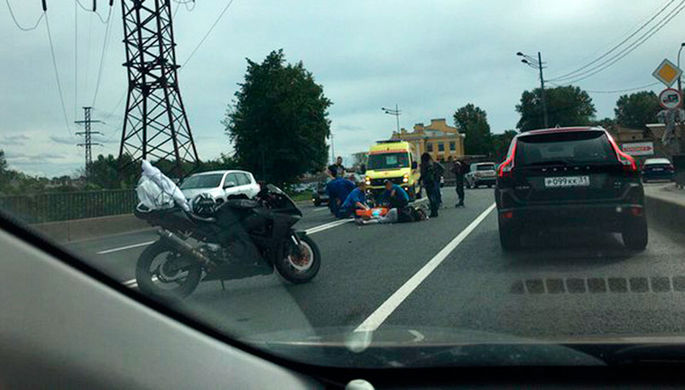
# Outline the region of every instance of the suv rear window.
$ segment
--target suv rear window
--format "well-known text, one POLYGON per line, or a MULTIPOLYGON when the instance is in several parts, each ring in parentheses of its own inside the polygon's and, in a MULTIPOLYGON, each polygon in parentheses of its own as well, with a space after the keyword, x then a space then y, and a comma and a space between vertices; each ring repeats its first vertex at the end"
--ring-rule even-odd
POLYGON ((585 132, 572 132, 541 134, 519 137, 516 152, 516 165, 522 166, 529 165, 543 165, 547 163, 554 163, 567 164, 597 162, 616 162, 616 156, 605 133, 597 131, 589 131, 585 132))
POLYGON ((495 165, 493 164, 479 164, 481 165, 477 165, 476 170, 479 171, 484 171, 495 170, 495 165))

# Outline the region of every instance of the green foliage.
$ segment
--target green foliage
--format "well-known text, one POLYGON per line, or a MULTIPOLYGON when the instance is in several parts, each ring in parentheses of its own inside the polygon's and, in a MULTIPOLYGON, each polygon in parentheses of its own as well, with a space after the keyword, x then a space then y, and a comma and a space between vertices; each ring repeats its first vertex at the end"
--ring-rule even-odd
MULTIPOLYGON (((577 87, 569 86, 545 89, 548 117, 548 127, 562 126, 575 126, 590 125, 596 111, 593 101, 586 92, 577 87)), ((536 129, 545 128, 544 123, 542 105, 540 98, 540 89, 537 88, 532 91, 524 91, 521 97, 520 104, 516 105, 516 110, 522 116, 516 126, 521 131, 526 131, 536 129)))
POLYGON ((137 182, 137 179, 140 173, 140 164, 132 164, 132 158, 128 155, 124 155, 120 158, 116 158, 110 154, 108 156, 98 155, 89 168, 87 181, 92 187, 87 189, 116 189, 133 188, 137 182))
POLYGON ((512 140, 518 133, 514 130, 505 130, 505 132, 500 134, 493 134, 493 151, 492 155, 495 161, 500 162, 504 160, 508 151, 508 149, 512 140))
POLYGON ((323 95, 323 87, 315 83, 311 72, 307 71, 301 62, 286 65, 282 50, 272 51, 260 65, 248 59, 248 65, 244 83, 240 84, 240 90, 235 93, 236 101, 233 109, 228 109, 223 123, 235 149, 235 158, 238 164, 251 171, 261 179, 279 184, 294 182, 297 177, 305 173, 319 171, 327 162, 328 148, 325 141, 330 134, 330 124, 327 109, 333 103, 323 95))
POLYGON ((620 96, 616 103, 615 114, 617 123, 625 127, 637 129, 646 129, 645 124, 655 122, 657 113, 661 110, 657 95, 651 91, 641 91, 628 95, 624 95, 620 96))
POLYGON ((458 109, 453 116, 455 125, 465 136, 464 142, 465 154, 474 155, 489 155, 492 153, 493 141, 489 125, 487 121, 487 115, 485 111, 480 108, 470 103, 458 109))

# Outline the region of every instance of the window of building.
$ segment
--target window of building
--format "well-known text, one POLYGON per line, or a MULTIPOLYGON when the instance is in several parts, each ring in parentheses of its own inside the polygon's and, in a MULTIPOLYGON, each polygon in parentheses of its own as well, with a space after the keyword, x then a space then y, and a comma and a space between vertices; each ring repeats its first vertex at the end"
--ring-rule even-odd
POLYGON ((453 141, 449 143, 450 151, 455 151, 456 149, 456 143, 453 141))
POLYGON ((426 145, 426 151, 429 152, 433 152, 433 144, 429 142, 427 142, 426 145))
POLYGON ((444 150, 444 143, 440 142, 439 144, 438 142, 438 151, 443 152, 444 150))

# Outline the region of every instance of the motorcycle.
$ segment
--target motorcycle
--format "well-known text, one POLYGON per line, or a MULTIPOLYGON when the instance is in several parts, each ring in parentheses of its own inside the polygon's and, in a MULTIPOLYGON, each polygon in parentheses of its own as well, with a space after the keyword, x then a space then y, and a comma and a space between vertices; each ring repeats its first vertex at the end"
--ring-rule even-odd
POLYGON ((186 211, 178 207, 159 210, 147 210, 141 203, 136 207, 135 215, 158 228, 159 240, 147 247, 139 257, 136 267, 136 279, 139 289, 144 293, 161 298, 182 298, 191 294, 201 281, 220 280, 223 288, 224 281, 274 273, 274 268, 286 280, 293 283, 305 283, 315 277, 320 268, 321 256, 317 245, 305 232, 293 230, 293 225, 302 218, 302 213, 290 197, 277 187, 269 184, 263 187, 255 199, 230 199, 216 206, 209 215, 186 211))

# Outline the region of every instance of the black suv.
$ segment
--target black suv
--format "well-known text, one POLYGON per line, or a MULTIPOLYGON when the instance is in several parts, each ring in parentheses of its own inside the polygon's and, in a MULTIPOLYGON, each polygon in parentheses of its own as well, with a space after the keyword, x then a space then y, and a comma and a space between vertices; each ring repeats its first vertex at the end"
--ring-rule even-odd
POLYGON ((555 227, 596 227, 606 231, 621 233, 625 247, 636 250, 644 250, 648 240, 647 224, 644 209, 644 192, 635 160, 620 149, 607 131, 600 127, 571 127, 529 131, 518 135, 512 140, 506 159, 499 167, 495 193, 501 246, 505 251, 519 248, 521 233, 534 232, 555 227))

